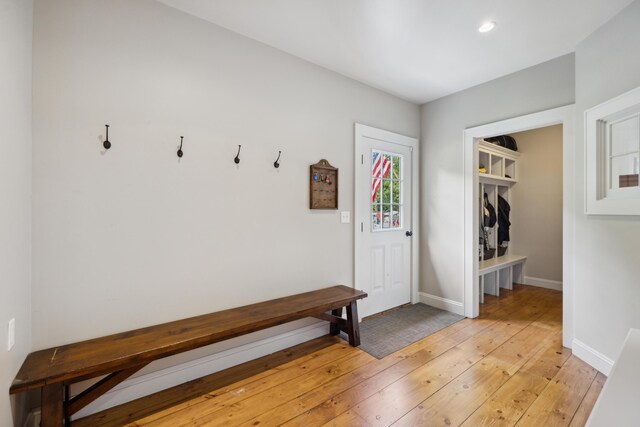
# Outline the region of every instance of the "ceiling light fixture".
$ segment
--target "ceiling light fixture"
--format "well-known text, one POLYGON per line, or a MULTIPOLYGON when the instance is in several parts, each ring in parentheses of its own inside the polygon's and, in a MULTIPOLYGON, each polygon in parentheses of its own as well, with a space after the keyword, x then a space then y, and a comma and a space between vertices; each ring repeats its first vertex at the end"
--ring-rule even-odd
POLYGON ((494 29, 496 25, 497 24, 493 21, 490 21, 483 23, 478 29, 479 32, 484 33, 488 32, 494 29))

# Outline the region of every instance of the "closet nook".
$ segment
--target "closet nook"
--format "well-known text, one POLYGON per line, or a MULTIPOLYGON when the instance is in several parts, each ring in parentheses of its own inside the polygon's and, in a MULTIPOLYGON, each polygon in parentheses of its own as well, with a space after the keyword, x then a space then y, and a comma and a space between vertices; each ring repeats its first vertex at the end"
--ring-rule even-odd
POLYGON ((484 296, 485 292, 499 297, 500 288, 512 289, 514 281, 522 283, 524 276, 524 264, 527 256, 512 254, 509 250, 509 243, 511 239, 509 228, 509 205, 511 187, 518 181, 518 159, 521 153, 481 140, 478 144, 479 176, 479 208, 479 266, 480 302, 484 304, 484 296))

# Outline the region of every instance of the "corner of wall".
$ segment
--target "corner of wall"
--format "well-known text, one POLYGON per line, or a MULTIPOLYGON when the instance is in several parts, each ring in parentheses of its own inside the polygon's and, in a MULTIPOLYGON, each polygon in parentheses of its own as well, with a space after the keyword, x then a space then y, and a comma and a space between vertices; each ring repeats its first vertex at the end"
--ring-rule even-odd
POLYGON ((0 377, 4 397, 0 401, 0 426, 23 425, 29 404, 27 395, 11 396, 7 392, 13 379, 31 348, 32 331, 31 324, 31 281, 32 259, 31 238, 32 158, 32 77, 33 42, 33 0, 7 0, 2 3, 0 18, 0 48, 3 58, 10 58, 10 61, 0 61, 0 115, 3 125, 3 137, 0 141, 0 198, 3 204, 0 215, 0 293, 0 377), (7 352, 8 330, 7 325, 11 319, 15 319, 15 345, 7 352))

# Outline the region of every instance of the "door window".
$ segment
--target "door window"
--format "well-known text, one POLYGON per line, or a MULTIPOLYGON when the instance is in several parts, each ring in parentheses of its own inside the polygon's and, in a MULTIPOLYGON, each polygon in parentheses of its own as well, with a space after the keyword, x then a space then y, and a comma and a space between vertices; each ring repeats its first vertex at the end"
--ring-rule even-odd
POLYGON ((397 230, 402 228, 402 212, 403 208, 402 199, 402 191, 403 187, 402 174, 402 155, 387 153, 376 150, 372 150, 371 191, 371 217, 372 231, 376 231, 397 230))

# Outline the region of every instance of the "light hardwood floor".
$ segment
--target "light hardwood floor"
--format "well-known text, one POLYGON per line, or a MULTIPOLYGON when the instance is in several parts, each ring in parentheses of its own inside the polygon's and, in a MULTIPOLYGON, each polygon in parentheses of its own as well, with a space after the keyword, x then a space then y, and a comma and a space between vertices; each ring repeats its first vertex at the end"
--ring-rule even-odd
POLYGON ((265 369, 223 387, 217 388, 126 424, 130 426, 215 426, 219 425, 276 426, 420 426, 580 426, 584 425, 606 378, 561 346, 562 294, 556 291, 517 285, 513 292, 506 292, 499 298, 487 296, 479 318, 463 320, 380 360, 335 338, 328 338, 330 344, 271 368, 266 364, 265 369))

